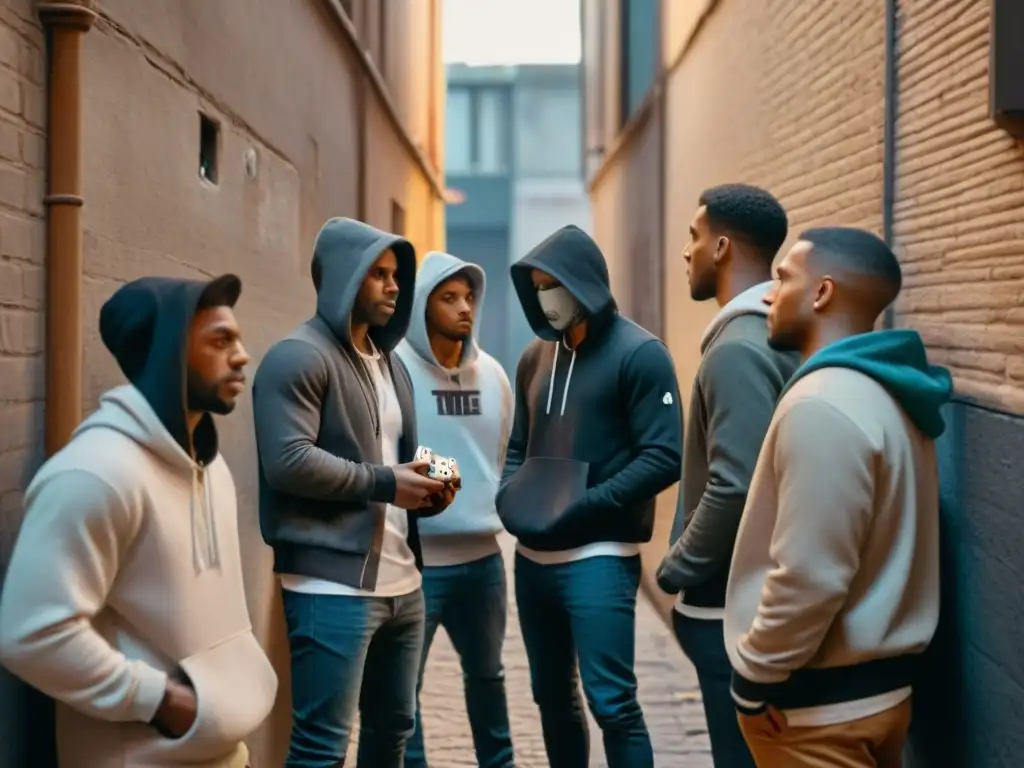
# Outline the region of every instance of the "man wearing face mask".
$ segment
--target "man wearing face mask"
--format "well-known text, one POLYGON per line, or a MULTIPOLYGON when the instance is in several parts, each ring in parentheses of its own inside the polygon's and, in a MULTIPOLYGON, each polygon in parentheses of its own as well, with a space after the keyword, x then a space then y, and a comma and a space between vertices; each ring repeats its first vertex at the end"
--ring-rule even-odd
POLYGON ((594 717, 602 731, 609 768, 649 768, 654 765, 651 743, 637 696, 634 670, 636 597, 640 576, 639 544, 651 539, 655 496, 678 480, 681 468, 682 436, 678 389, 673 362, 663 342, 619 314, 609 286, 607 265, 595 242, 577 227, 567 226, 554 233, 510 269, 525 315, 538 338, 526 348, 517 367, 515 415, 496 505, 507 530, 518 538, 515 573, 518 610, 549 762, 562 768, 585 768, 589 763, 589 734, 577 683, 580 677, 594 717))

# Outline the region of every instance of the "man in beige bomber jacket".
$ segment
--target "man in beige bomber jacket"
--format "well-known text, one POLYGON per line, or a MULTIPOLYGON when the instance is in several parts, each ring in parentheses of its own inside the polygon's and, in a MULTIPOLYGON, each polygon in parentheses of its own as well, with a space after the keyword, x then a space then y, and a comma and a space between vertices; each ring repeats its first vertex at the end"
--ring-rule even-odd
POLYGON ((57 700, 58 755, 61 768, 147 768, 190 765, 208 768, 242 768, 249 764, 244 740, 268 716, 276 694, 277 678, 251 630, 243 588, 233 479, 218 451, 212 413, 229 414, 244 386, 247 359, 232 309, 242 289, 238 277, 226 275, 209 282, 145 277, 121 287, 100 311, 100 334, 131 383, 105 393, 97 410, 78 427, 68 445, 42 466, 26 493, 26 512, 0 599, 0 660, 16 675, 57 700))
POLYGON ((727 588, 725 626, 726 646, 734 669, 733 692, 743 733, 759 768, 825 768, 833 765, 899 767, 909 721, 914 661, 932 640, 939 614, 938 485, 934 440, 945 430, 939 408, 951 398, 951 380, 947 371, 929 366, 920 336, 909 330, 872 331, 879 316, 895 298, 902 284, 899 263, 889 248, 874 235, 855 229, 825 228, 808 231, 776 267, 776 282, 766 297, 770 345, 799 350, 804 361, 783 392, 760 453, 739 530, 727 588))

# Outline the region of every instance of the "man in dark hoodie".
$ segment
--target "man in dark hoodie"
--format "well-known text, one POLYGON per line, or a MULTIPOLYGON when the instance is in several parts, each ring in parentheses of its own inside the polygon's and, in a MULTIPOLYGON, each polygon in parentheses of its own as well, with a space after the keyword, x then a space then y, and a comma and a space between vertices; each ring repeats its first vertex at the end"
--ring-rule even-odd
POLYGON ((730 690, 731 671, 723 636, 725 591, 736 534, 756 460, 780 392, 800 361, 796 353, 775 351, 769 346, 764 298, 771 286, 771 264, 788 233, 787 215, 777 200, 764 189, 731 183, 704 191, 690 226, 690 239, 684 251, 691 295, 695 301, 715 300, 720 308, 701 338, 701 361, 692 390, 685 434, 683 472, 672 536, 674 543, 657 571, 658 585, 669 594, 682 593, 673 612, 673 626, 680 645, 697 670, 715 764, 732 768, 753 768, 752 758, 738 727, 730 690))
POLYGON ((912 330, 873 330, 881 313, 894 301, 901 287, 901 270, 895 255, 877 236, 861 230, 832 227, 808 230, 777 266, 777 280, 767 296, 769 340, 774 347, 797 350, 804 361, 783 391, 760 453, 737 537, 726 596, 725 638, 734 671, 733 690, 741 726, 759 768, 813 768, 829 766, 899 768, 909 723, 915 661, 932 640, 939 616, 939 484, 934 440, 945 430, 940 408, 952 397, 950 373, 929 365, 920 336, 912 330))
POLYGON ((515 573, 519 617, 530 665, 533 693, 540 710, 548 760, 559 768, 585 768, 589 763, 589 734, 577 684, 580 677, 593 714, 602 731, 609 768, 650 768, 653 764, 652 747, 637 696, 634 670, 636 597, 640 576, 639 544, 651 539, 655 496, 678 480, 681 460, 681 416, 674 364, 662 341, 619 314, 610 290, 607 265, 595 242, 576 226, 559 229, 511 268, 512 279, 525 314, 538 339, 525 349, 516 370, 514 421, 496 504, 506 529, 518 538, 515 573))
POLYGON ((275 571, 280 574, 291 649, 293 726, 286 768, 332 768, 343 765, 357 706, 360 713, 359 766, 399 768, 415 724, 417 678, 424 631, 424 603, 421 587, 422 561, 416 517, 439 513, 452 501, 454 491, 425 476, 427 462, 413 462, 418 440, 412 388, 407 371, 393 350, 405 334, 411 318, 416 262, 413 246, 402 238, 350 219, 334 218, 325 223, 315 243, 311 274, 317 293, 316 315, 267 351, 254 381, 254 414, 260 466, 260 520, 263 537, 274 550, 275 571))
POLYGON ((57 701, 58 760, 64 768, 140 768, 144 766, 242 768, 249 763, 244 741, 271 712, 277 689, 277 677, 251 629, 245 596, 237 526, 236 494, 230 470, 219 453, 213 414, 229 414, 244 387, 247 356, 233 310, 242 288, 238 278, 229 274, 208 282, 147 277, 124 285, 102 306, 100 336, 131 383, 105 392, 96 411, 80 424, 69 442, 40 468, 25 495, 26 512, 6 577, 0 609, 0 657, 7 668, 57 701))

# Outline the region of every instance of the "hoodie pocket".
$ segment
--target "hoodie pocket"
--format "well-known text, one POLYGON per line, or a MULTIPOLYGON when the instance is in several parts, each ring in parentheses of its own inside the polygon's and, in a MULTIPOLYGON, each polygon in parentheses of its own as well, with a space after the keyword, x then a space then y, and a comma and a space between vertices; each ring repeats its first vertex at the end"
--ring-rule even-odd
POLYGON ((179 762, 210 761, 225 759, 240 749, 242 741, 253 733, 271 712, 277 690, 277 677, 269 661, 250 630, 181 661, 180 666, 194 688, 197 701, 197 715, 189 731, 178 739, 161 739, 150 757, 164 765, 173 765, 179 762))
POLYGON ((571 459, 547 457, 528 457, 499 493, 496 502, 498 513, 507 531, 517 537, 532 537, 556 534, 565 528, 571 517, 575 520, 576 516, 570 514, 572 505, 584 497, 588 487, 589 463, 571 459))

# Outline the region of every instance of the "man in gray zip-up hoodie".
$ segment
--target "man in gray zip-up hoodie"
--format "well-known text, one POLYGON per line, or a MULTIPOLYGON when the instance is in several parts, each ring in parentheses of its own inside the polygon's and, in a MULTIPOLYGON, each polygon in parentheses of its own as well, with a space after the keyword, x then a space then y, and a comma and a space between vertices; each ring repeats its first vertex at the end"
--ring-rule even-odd
POLYGON ((693 386, 685 433, 682 480, 672 538, 675 543, 658 570, 658 585, 669 594, 681 593, 672 618, 679 644, 697 669, 715 765, 730 768, 753 768, 754 764, 739 729, 730 690, 731 665, 725 651, 723 624, 726 588, 735 539, 757 458, 780 392, 800 361, 795 354, 775 352, 767 343, 766 307, 762 300, 769 289, 772 261, 787 236, 788 222, 782 206, 767 191, 744 185, 725 185, 704 191, 690 227, 690 241, 685 251, 692 299, 698 301, 715 300, 721 308, 701 339, 702 360, 693 386))
POLYGON ((441 512, 453 498, 443 483, 424 477, 425 462, 413 463, 417 440, 412 384, 402 362, 391 352, 407 331, 411 315, 416 265, 413 246, 404 239, 350 219, 336 218, 326 222, 315 242, 312 273, 317 295, 316 315, 270 349, 258 369, 253 390, 260 487, 260 521, 263 538, 274 549, 275 571, 280 574, 292 657, 293 730, 285 768, 325 768, 343 765, 357 703, 360 709, 359 765, 399 768, 414 725, 417 676, 423 637, 424 611, 420 571, 422 564, 416 517, 441 512))

